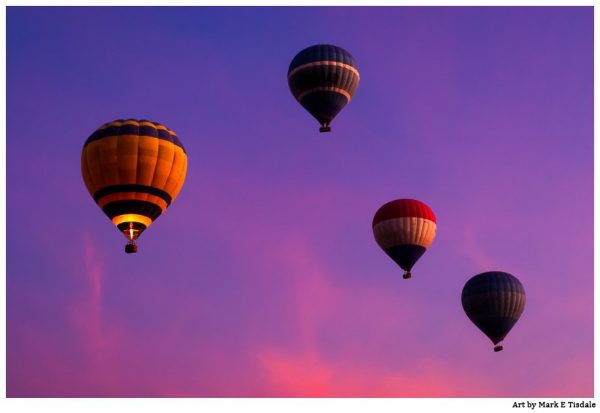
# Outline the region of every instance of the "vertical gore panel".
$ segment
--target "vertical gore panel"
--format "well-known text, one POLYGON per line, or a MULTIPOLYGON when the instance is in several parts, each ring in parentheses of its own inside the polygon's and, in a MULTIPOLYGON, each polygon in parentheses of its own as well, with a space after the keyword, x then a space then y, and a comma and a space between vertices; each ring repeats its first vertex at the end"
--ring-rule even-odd
POLYGON ((105 185, 104 184, 103 172, 101 169, 101 165, 99 161, 100 157, 99 146, 97 145, 88 145, 86 148, 86 159, 91 179, 92 185, 92 192, 94 192, 105 185))
POLYGON ((118 167, 119 181, 121 184, 136 183, 137 177, 137 168, 138 148, 139 136, 133 135, 121 135, 118 139, 118 167))
POLYGON ((158 155, 156 167, 151 186, 164 190, 172 167, 175 154, 175 146, 170 142, 161 139, 159 142, 158 155))
POLYGON ((408 244, 420 245, 426 248, 432 243, 435 235, 435 223, 422 218, 406 217, 401 217, 381 221, 372 228, 377 242, 382 248, 387 248, 393 245, 408 244))
POLYGON ((184 152, 184 160, 182 171, 178 179, 178 184, 172 195, 172 200, 174 200, 178 195, 181 190, 182 187, 186 177, 187 171, 187 165, 188 159, 187 161, 187 156, 184 152))
POLYGON ((153 180, 157 163, 157 157, 159 149, 159 138, 140 136, 138 150, 138 166, 137 183, 143 185, 150 186, 153 180))
POLYGON ((410 221, 414 228, 411 232, 411 234, 413 234, 414 243, 420 245, 422 245, 423 233, 423 220, 415 218, 411 218, 410 221))
POLYGON ((164 190, 168 193, 173 197, 176 195, 176 191, 179 185, 179 178, 182 174, 185 163, 185 154, 180 147, 174 146, 174 150, 175 156, 173 162, 172 168, 169 174, 164 190))
POLYGON ((104 186, 116 185, 120 183, 119 178, 117 164, 118 166, 117 143, 118 137, 117 136, 104 138, 92 143, 91 145, 98 146, 99 150, 99 160, 100 166, 103 172, 103 176, 104 186))
POLYGON ((87 161, 87 157, 86 148, 84 148, 82 152, 81 158, 81 162, 82 178, 83 176, 84 183, 90 195, 93 195, 93 191, 94 187, 88 168, 87 161))

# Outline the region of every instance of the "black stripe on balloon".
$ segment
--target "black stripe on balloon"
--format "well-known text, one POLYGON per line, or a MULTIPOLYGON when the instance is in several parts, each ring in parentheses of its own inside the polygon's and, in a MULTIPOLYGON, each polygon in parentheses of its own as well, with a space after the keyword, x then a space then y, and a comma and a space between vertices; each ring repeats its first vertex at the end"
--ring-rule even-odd
POLYGON ((145 216, 149 218, 153 221, 162 214, 162 209, 157 205, 151 202, 136 200, 124 200, 122 201, 116 201, 106 204, 102 209, 107 216, 111 219, 117 216, 127 214, 136 214, 145 216))
POLYGON ((114 126, 110 126, 96 131, 85 141, 84 148, 90 143, 108 137, 117 137, 121 135, 133 135, 151 137, 157 138, 163 140, 168 141, 179 147, 186 153, 185 149, 179 138, 175 135, 170 134, 168 131, 162 129, 158 129, 148 126, 141 126, 127 124, 120 127, 114 126))
POLYGON ((406 271, 410 271, 419 258, 425 253, 426 249, 425 247, 419 245, 409 244, 401 244, 403 245, 398 245, 385 249, 385 251, 402 269, 406 271))
POLYGON ((164 200, 167 204, 168 207, 172 201, 172 197, 166 192, 157 188, 149 186, 136 184, 123 184, 119 185, 116 185, 105 187, 99 190, 94 194, 93 198, 97 202, 104 196, 116 193, 124 192, 128 192, 145 193, 157 196, 164 200))
POLYGON ((335 87, 344 90, 351 95, 354 93, 358 85, 359 77, 353 72, 347 68, 336 66, 331 66, 321 65, 319 66, 307 67, 297 72, 288 79, 288 83, 294 96, 300 95, 303 91, 321 87, 335 87))

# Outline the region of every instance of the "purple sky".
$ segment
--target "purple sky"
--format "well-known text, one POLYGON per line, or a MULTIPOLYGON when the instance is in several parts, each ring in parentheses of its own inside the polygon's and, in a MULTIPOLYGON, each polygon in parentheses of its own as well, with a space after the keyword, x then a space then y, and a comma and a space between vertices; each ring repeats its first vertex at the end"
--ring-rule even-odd
POLYGON ((23 8, 7 8, 7 395, 17 397, 53 396, 346 397, 593 397, 593 11, 592 7, 453 8, 23 8), (127 117, 159 121, 177 132, 189 155, 187 180, 172 207, 140 238, 138 255, 123 254, 125 240, 90 198, 80 175, 80 153, 85 139, 102 123, 127 117), (296 103, 287 86, 287 67, 297 51, 316 43, 332 43, 348 49, 357 60, 362 79, 354 99, 332 123, 333 133, 319 135, 317 122, 296 103), (509 271, 521 280, 527 292, 527 307, 499 353, 493 353, 491 342, 465 317, 459 300, 462 287, 471 276, 487 270, 509 271), (370 220, 381 204, 396 198, 418 198, 432 207, 438 219, 438 236, 406 282, 400 269, 375 245, 370 220))

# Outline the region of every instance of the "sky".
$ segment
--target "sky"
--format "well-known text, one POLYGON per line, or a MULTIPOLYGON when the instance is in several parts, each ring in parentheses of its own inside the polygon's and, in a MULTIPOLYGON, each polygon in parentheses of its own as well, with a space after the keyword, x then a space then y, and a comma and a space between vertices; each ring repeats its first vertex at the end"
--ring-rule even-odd
POLYGON ((593 9, 589 7, 382 7, 376 8, 176 7, 80 8, 7 7, 7 380, 7 397, 568 397, 593 397, 593 9), (138 254, 124 254, 125 239, 90 198, 80 174, 80 156, 84 141, 98 126, 119 118, 147 119, 165 124, 177 133, 188 153, 187 179, 177 200, 140 238, 138 254), (355 97, 332 123, 332 133, 319 134, 317 122, 295 101, 287 85, 287 67, 297 51, 317 43, 331 43, 347 49, 356 59, 361 78, 355 97), (525 311, 499 351, 465 316, 459 299, 464 284, 472 275, 491 270, 506 271, 521 279, 528 296, 525 311), (397 198, 417 198, 432 207, 437 219, 437 236, 408 279, 374 242, 370 221, 380 205, 397 198))

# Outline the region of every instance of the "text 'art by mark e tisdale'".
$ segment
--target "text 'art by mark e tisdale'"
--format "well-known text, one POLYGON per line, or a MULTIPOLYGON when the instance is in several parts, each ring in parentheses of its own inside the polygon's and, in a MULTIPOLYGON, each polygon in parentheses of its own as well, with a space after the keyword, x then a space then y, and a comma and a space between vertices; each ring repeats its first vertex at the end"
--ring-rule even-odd
POLYGON ((534 410, 536 408, 577 408, 596 408, 596 403, 591 401, 555 401, 540 401, 534 402, 528 401, 514 402, 512 408, 526 408, 534 410))

